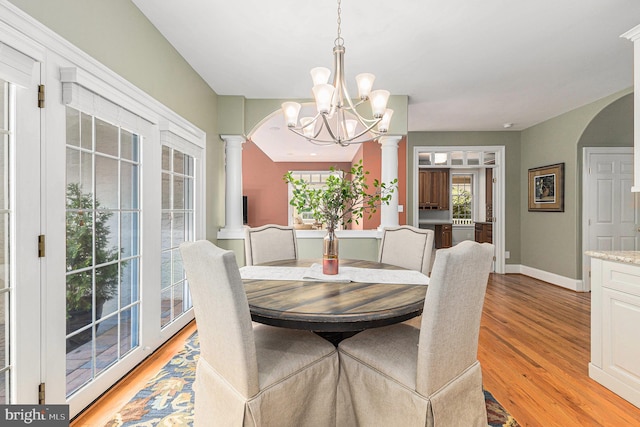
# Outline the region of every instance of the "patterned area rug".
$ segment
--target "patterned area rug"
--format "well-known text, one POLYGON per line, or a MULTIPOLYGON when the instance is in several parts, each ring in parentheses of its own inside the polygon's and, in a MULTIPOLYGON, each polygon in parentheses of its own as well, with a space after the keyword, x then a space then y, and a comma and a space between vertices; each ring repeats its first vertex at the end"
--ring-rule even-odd
MULTIPOLYGON (((195 369, 197 360, 199 356, 199 344, 197 331, 187 341, 184 349, 174 356, 150 382, 107 423, 105 427, 140 427, 191 426, 193 422, 193 397, 192 384, 195 378, 195 369)), ((489 423, 490 427, 519 427, 519 425, 490 393, 484 390, 489 423)))

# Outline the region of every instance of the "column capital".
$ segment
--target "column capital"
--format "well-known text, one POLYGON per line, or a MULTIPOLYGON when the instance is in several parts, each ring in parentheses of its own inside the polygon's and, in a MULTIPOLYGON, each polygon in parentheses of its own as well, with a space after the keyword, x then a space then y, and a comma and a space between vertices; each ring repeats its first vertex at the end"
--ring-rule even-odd
POLYGON ((393 146, 397 147, 399 143, 402 138, 402 136, 396 135, 386 135, 378 138, 378 142, 382 147, 387 146, 393 146))
POLYGON ((224 141, 227 144, 233 143, 238 144, 246 143, 247 139, 244 135, 220 135, 220 139, 224 141))

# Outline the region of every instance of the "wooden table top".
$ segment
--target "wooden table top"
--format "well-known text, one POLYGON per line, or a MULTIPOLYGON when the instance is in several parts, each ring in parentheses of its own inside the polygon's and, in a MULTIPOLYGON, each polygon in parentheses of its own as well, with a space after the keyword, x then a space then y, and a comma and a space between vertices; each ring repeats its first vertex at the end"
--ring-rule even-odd
MULTIPOLYGON (((324 332, 349 332, 401 322, 421 314, 427 289, 425 285, 350 282, 346 283, 288 280, 261 280, 243 279, 253 321, 275 326, 324 332)), ((400 269, 402 268, 370 261, 340 259, 340 266, 387 269, 400 269)), ((294 260, 269 263, 264 265, 302 267, 308 267, 319 260, 294 260)))

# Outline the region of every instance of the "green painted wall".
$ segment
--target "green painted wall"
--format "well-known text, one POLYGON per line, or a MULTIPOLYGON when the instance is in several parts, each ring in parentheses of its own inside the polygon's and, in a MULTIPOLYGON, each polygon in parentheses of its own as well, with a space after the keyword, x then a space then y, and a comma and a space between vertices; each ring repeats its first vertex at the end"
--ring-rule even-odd
MULTIPOLYGON (((520 144, 520 132, 512 131, 502 131, 500 132, 409 132, 407 151, 407 174, 410 178, 417 172, 413 170, 414 160, 413 155, 414 147, 421 146, 504 146, 505 150, 506 206, 505 231, 505 250, 510 252, 510 258, 506 260, 507 264, 521 264, 520 233, 520 201, 519 196, 521 175, 520 174, 521 153, 520 144)), ((412 197, 407 197, 407 222, 412 224, 414 208, 412 197)), ((413 179, 407 179, 407 195, 413 195, 413 179)))
POLYGON ((520 173, 521 227, 521 264, 569 278, 580 279, 582 250, 581 243, 581 170, 579 166, 581 159, 581 150, 579 143, 584 133, 587 138, 583 143, 601 145, 607 145, 604 141, 598 142, 599 139, 610 139, 604 135, 616 134, 615 141, 629 134, 629 129, 614 129, 609 125, 608 119, 620 123, 620 108, 624 107, 625 101, 603 115, 601 119, 594 122, 594 118, 610 104, 631 91, 625 90, 566 113, 522 131, 521 135, 522 147, 521 155, 522 161, 520 173), (527 169, 561 162, 565 162, 565 212, 528 212, 527 207, 527 169), (593 125, 587 134, 586 130, 591 123, 593 125))
POLYGON ((73 44, 207 133, 207 238, 216 241, 216 233, 224 214, 224 189, 223 144, 219 141, 217 119, 217 95, 186 62, 137 8, 130 0, 68 0, 62 1, 40 0, 10 0, 18 7, 73 44))

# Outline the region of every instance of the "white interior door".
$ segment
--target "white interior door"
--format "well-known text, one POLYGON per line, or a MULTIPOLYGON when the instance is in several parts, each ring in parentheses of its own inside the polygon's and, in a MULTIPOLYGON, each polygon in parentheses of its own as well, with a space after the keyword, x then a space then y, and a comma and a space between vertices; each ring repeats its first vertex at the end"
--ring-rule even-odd
MULTIPOLYGON (((585 178, 583 182, 584 192, 584 204, 583 213, 585 232, 583 242, 584 250, 615 251, 634 251, 640 249, 640 212, 639 199, 637 193, 632 193, 631 188, 633 184, 633 152, 630 148, 585 149, 585 178)), ((583 280, 586 290, 590 290, 590 257, 584 257, 583 264, 583 280)))

